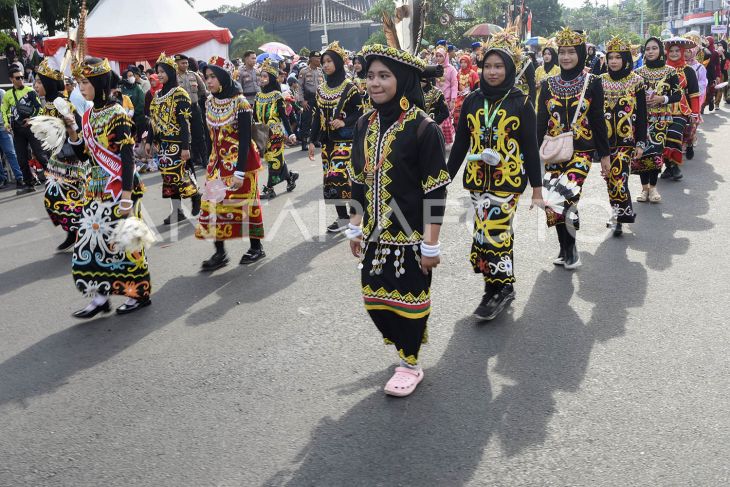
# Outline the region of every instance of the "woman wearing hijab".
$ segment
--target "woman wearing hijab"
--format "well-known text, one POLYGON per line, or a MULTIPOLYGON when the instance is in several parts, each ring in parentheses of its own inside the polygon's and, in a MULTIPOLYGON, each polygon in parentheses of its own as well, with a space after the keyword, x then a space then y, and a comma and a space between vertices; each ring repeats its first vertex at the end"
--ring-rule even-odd
MULTIPOLYGON (((692 48, 685 49, 685 57, 686 65, 694 70, 698 82, 699 100, 698 104, 701 112, 701 108, 704 104, 708 82, 706 69, 704 65, 697 60, 697 55, 701 47, 701 41, 699 35, 692 33, 682 36, 697 44, 692 48)), ((690 119, 691 123, 689 123, 685 129, 683 140, 683 145, 686 159, 690 160, 694 158, 694 145, 697 141, 696 132, 699 125, 702 121, 700 115, 695 119, 690 119)))
POLYGON ((459 120, 460 113, 462 104, 467 96, 479 83, 479 76, 473 68, 471 58, 469 55, 463 55, 460 59, 460 69, 457 76, 458 84, 458 92, 454 107, 453 116, 455 122, 459 120))
POLYGON ((629 187, 629 180, 631 161, 641 157, 646 144, 646 99, 643 79, 633 72, 633 62, 630 43, 617 35, 607 42, 607 73, 601 76, 604 95, 604 109, 611 153, 611 165, 608 174, 604 176, 606 180, 610 205, 612 209, 612 217, 609 223, 613 230, 613 235, 617 237, 623 234, 623 223, 633 223, 635 219, 629 187))
POLYGON ((364 113, 372 109, 367 92, 366 83, 367 73, 365 69, 365 58, 359 53, 353 58, 353 81, 359 92, 362 100, 362 112, 364 113))
MULTIPOLYGON (((721 82, 722 78, 722 60, 720 55, 716 50, 714 37, 711 35, 706 37, 709 61, 706 66, 708 81, 707 93, 705 102, 705 106, 709 106, 709 111, 714 111, 716 107, 715 102, 715 85, 721 82)), ((701 110, 705 110, 703 106, 701 110)))
POLYGON ((679 88, 679 80, 675 70, 665 64, 663 44, 660 39, 651 36, 644 45, 644 65, 635 72, 643 79, 646 92, 647 114, 647 136, 646 147, 641 157, 632 161, 631 173, 640 175, 643 190, 637 198, 639 202, 659 203, 662 198, 656 188, 659 174, 664 163, 664 152, 668 129, 672 122, 670 105, 677 102, 681 99, 681 92, 679 88))
POLYGON ((560 253, 553 263, 571 270, 580 266, 581 262, 576 245, 575 232, 579 229, 580 223, 577 207, 583 184, 589 172, 595 151, 601 162, 601 173, 605 178, 610 168, 610 152, 604 116, 604 96, 601 80, 594 75, 584 72, 586 55, 586 34, 565 28, 556 35, 560 75, 543 80, 537 115, 537 135, 541 147, 546 136, 556 137, 564 133, 572 133, 573 152, 568 161, 547 163, 545 179, 547 186, 566 197, 560 204, 546 206, 547 222, 549 227, 556 226, 560 247, 560 253), (583 102, 578 106, 583 93, 583 102))
POLYGON ((132 252, 118 249, 112 241, 112 234, 121 220, 129 216, 140 218, 144 188, 136 171, 133 154, 134 139, 132 131, 132 120, 124 109, 111 98, 112 71, 107 59, 89 58, 72 68, 85 100, 93 101, 93 107, 84 113, 79 126, 74 119, 65 118, 70 141, 79 160, 88 157, 89 165, 86 176, 85 197, 72 259, 72 275, 77 288, 92 300, 88 306, 72 314, 78 318, 91 318, 102 312, 110 312, 109 294, 125 295, 128 299, 116 309, 116 314, 127 314, 149 305, 151 288, 149 269, 144 249, 132 252))
POLYGON ((277 79, 278 71, 276 66, 272 65, 270 60, 266 59, 260 68, 259 79, 259 85, 262 89, 255 95, 254 112, 254 121, 269 126, 270 134, 264 153, 264 159, 268 165, 268 182, 263 188, 263 198, 272 199, 276 196, 274 186, 286 180, 287 184, 286 190, 289 192, 294 191, 299 174, 295 172, 290 172, 284 158, 284 143, 288 133, 289 143, 296 143, 296 137, 293 133, 290 124, 280 86, 277 79))
POLYGON ((212 148, 208 164, 201 212, 195 234, 198 239, 213 239, 215 248, 213 256, 202 263, 202 271, 213 271, 226 265, 229 261, 224 244, 225 240, 250 238, 250 247, 238 263, 245 265, 253 263, 266 256, 261 241, 264 237, 263 217, 258 186, 258 172, 261 167, 260 156, 251 138, 252 116, 251 106, 242 93, 241 86, 233 80, 234 65, 223 57, 213 56, 204 70, 207 86, 211 94, 206 103, 206 119, 212 142, 212 148))
POLYGON ((308 148, 310 160, 314 160, 315 143, 322 143, 323 191, 325 201, 334 201, 338 219, 327 227, 327 231, 335 233, 346 229, 349 217, 345 201, 350 199, 352 195, 351 184, 346 167, 350 164, 353 127, 362 112, 361 97, 355 85, 347 76, 345 66, 346 52, 336 40, 328 46, 321 57, 323 70, 327 79, 318 87, 308 148))
POLYGON ((537 88, 537 94, 538 100, 542 82, 546 79, 560 74, 560 68, 558 64, 558 57, 557 52, 554 47, 548 46, 543 49, 542 53, 543 65, 538 67, 535 72, 535 76, 537 88))
POLYGON ((412 393, 423 378, 423 371, 418 364, 419 349, 427 337, 426 326, 431 307, 430 290, 432 271, 438 264, 440 252, 439 233, 445 205, 446 187, 450 181, 444 155, 444 142, 439 126, 422 111, 423 101, 419 77, 426 67, 423 61, 407 52, 381 45, 370 45, 363 48, 368 74, 368 89, 374 110, 359 120, 354 130, 352 170, 353 190, 353 212, 347 233, 353 255, 360 258, 362 291, 366 310, 388 345, 394 345, 400 364, 384 389, 387 395, 406 396, 412 393))
MULTIPOLYGON (((699 84, 694 69, 686 65, 685 54, 685 49, 695 47, 695 42, 681 37, 674 37, 664 41, 664 46, 667 52, 667 65, 675 70, 678 78, 681 95, 679 102, 671 104, 669 108, 672 116, 672 122, 668 128, 664 151, 665 165, 665 170, 661 177, 663 179, 681 180, 683 176, 679 166, 683 164, 683 142, 687 128, 694 126, 699 122, 700 106, 699 99, 699 84)), ((693 137, 694 133, 688 134, 693 137)))
POLYGON ((444 71, 443 75, 438 79, 436 85, 443 94, 451 115, 442 123, 441 127, 446 144, 447 150, 450 150, 454 140, 454 134, 455 130, 453 120, 453 113, 455 106, 455 102, 458 95, 458 89, 457 70, 450 64, 448 53, 444 46, 440 46, 435 50, 434 59, 437 64, 443 65, 444 71))
MULTIPOLYGON (((85 166, 77 156, 70 144, 66 140, 61 151, 56 154, 51 154, 45 172, 46 177, 44 202, 46 210, 54 226, 60 226, 66 233, 66 238, 56 249, 59 253, 72 248, 75 242, 83 204, 83 186, 85 178, 85 166)), ((62 72, 49 66, 49 58, 45 58, 36 70, 37 76, 34 83, 34 88, 39 97, 46 101, 40 110, 39 115, 64 119, 53 102, 58 98, 63 98, 64 83, 62 72)), ((81 118, 74 107, 66 100, 75 120, 77 127, 81 127, 81 118)))
POLYGON ((192 216, 198 216, 201 205, 201 197, 194 175, 187 165, 190 155, 190 146, 191 134, 190 130, 191 102, 189 95, 177 82, 177 65, 174 58, 161 54, 155 66, 159 80, 163 86, 157 93, 150 104, 150 123, 146 145, 147 156, 151 157, 153 142, 157 149, 157 163, 162 179, 162 197, 171 200, 172 212, 164 221, 165 225, 187 219, 181 207, 181 198, 192 198, 192 216))
POLYGON ((537 143, 535 110, 527 95, 514 86, 517 70, 522 58, 516 36, 499 33, 494 35, 485 49, 479 88, 466 98, 457 127, 455 142, 449 158, 448 167, 451 178, 457 174, 466 155, 467 164, 463 178, 463 186, 470 194, 474 210, 474 221, 470 259, 474 272, 484 277, 484 293, 474 315, 483 320, 492 320, 514 299, 513 222, 519 198, 526 188, 528 179, 532 188, 532 201, 542 205, 542 177, 537 143))

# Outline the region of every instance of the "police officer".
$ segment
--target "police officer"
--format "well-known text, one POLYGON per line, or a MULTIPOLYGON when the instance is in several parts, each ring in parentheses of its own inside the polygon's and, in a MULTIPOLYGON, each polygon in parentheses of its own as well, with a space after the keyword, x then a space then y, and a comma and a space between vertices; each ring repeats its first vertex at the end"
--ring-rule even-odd
POLYGON ((204 134, 204 126, 199 103, 200 98, 205 99, 208 94, 206 85, 201 76, 197 73, 189 70, 189 58, 183 54, 177 54, 174 56, 177 66, 177 73, 178 85, 184 89, 190 97, 191 101, 191 117, 190 121, 191 129, 191 164, 203 167, 207 167, 207 153, 206 140, 204 134))
POLYGON ((255 102, 255 96, 261 90, 258 84, 257 73, 255 68, 256 62, 256 52, 249 50, 244 52, 243 60, 244 62, 239 71, 239 75, 238 79, 243 91, 244 96, 246 97, 249 103, 253 106, 255 102))
POLYGON ((299 71, 298 79, 300 88, 297 94, 297 100, 302 107, 301 125, 299 138, 302 142, 302 151, 308 151, 307 142, 311 128, 313 109, 316 102, 316 93, 317 89, 323 80, 323 74, 320 66, 321 62, 321 53, 317 51, 309 53, 309 64, 299 71))

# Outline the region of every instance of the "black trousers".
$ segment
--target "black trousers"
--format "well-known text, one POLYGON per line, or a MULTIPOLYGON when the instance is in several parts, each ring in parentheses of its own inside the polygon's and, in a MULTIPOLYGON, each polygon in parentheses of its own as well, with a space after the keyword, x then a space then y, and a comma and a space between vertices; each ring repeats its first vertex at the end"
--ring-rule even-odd
POLYGON ((191 116, 190 122, 191 130, 191 159, 193 164, 199 166, 207 166, 207 142, 204 135, 204 127, 200 109, 198 103, 192 103, 191 116))
POLYGON ((47 155, 43 150, 40 142, 33 134, 29 127, 23 127, 15 125, 13 128, 13 140, 19 165, 20 166, 25 184, 32 184, 33 176, 30 169, 29 162, 31 155, 28 148, 30 146, 35 157, 45 169, 47 167, 48 161, 47 155))
POLYGON ((313 111, 315 102, 313 100, 309 101, 308 99, 308 108, 302 111, 299 129, 300 134, 299 138, 302 143, 302 147, 306 147, 309 137, 311 130, 312 121, 313 115, 313 111))

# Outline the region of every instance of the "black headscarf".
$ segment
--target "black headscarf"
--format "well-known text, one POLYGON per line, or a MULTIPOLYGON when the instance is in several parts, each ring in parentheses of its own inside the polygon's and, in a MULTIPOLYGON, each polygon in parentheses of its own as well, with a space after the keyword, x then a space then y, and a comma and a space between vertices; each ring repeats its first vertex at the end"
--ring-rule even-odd
POLYGON ((281 87, 278 81, 278 77, 275 76, 270 73, 265 73, 268 77, 269 81, 266 86, 261 87, 263 93, 268 93, 274 91, 281 91, 281 87))
POLYGON ((41 74, 37 74, 45 90, 45 102, 53 102, 65 88, 62 80, 55 80, 41 74))
POLYGON ((157 71, 159 67, 162 67, 165 72, 167 76, 168 80, 163 86, 158 93, 158 96, 162 96, 168 93, 169 91, 178 86, 177 73, 175 69, 171 66, 167 64, 163 63, 159 63, 155 65, 155 71, 157 71))
MULTIPOLYGON (((578 61, 575 67, 569 70, 566 70, 561 67, 561 71, 560 75, 562 79, 567 81, 574 79, 582 73, 586 66, 587 52, 587 47, 585 43, 581 43, 581 44, 574 46, 578 56, 578 61)), ((575 31, 578 32, 583 32, 579 31, 575 31)))
POLYGON ((377 60, 382 62, 393 74, 397 81, 396 93, 392 99, 382 104, 378 104, 371 100, 373 107, 378 111, 380 118, 381 133, 388 129, 397 119, 403 111, 400 105, 401 98, 405 96, 411 105, 415 105, 424 110, 425 104, 419 74, 416 69, 404 64, 385 57, 377 56, 373 56, 368 59, 366 66, 366 71, 368 71, 373 61, 377 60))
POLYGON ((209 64, 204 69, 212 71, 218 80, 221 86, 221 90, 216 93, 212 93, 213 96, 218 99, 228 99, 242 93, 242 89, 240 84, 232 79, 231 75, 225 70, 215 65, 209 64))
POLYGON ((644 49, 646 49, 646 45, 650 42, 654 42, 658 44, 659 48, 659 57, 655 60, 651 61, 646 58, 646 54, 644 54, 644 62, 647 67, 655 69, 663 67, 665 64, 665 53, 662 41, 658 38, 653 36, 646 40, 644 45, 644 49))
POLYGON ((542 51, 544 57, 545 51, 549 51, 551 55, 551 62, 544 62, 543 66, 546 73, 553 69, 558 63, 558 55, 555 49, 551 47, 545 47, 542 51))
POLYGON ((479 70, 480 78, 479 89, 488 101, 493 102, 505 97, 512 89, 515 85, 516 71, 516 67, 513 59, 508 53, 500 49, 489 49, 483 56, 483 65, 491 54, 497 54, 503 61, 505 65, 506 75, 504 80, 497 86, 490 86, 485 78, 483 69, 479 70))
POLYGON ((326 82, 328 87, 333 88, 338 86, 345 80, 346 76, 344 65, 344 61, 338 54, 333 51, 327 50, 322 55, 322 62, 325 55, 329 56, 333 61, 336 67, 334 73, 326 76, 326 82))
POLYGON ((634 61, 633 63, 633 58, 630 52, 620 52, 621 57, 622 61, 622 66, 620 70, 616 71, 612 71, 608 63, 608 57, 611 53, 607 53, 606 67, 608 71, 610 77, 614 80, 620 80, 626 78, 630 74, 633 69, 634 61))
MULTIPOLYGON (((110 72, 100 75, 87 78, 94 89, 95 93, 93 103, 95 108, 101 108, 115 101, 111 98, 112 80, 112 76, 116 74, 111 70, 110 72)), ((102 59, 96 58, 87 58, 85 62, 89 64, 97 64, 102 62, 102 59)))
POLYGON ((360 55, 356 55, 354 58, 353 62, 359 62, 362 67, 361 71, 355 73, 356 76, 361 79, 365 79, 367 76, 367 70, 365 69, 366 63, 364 57, 360 55))

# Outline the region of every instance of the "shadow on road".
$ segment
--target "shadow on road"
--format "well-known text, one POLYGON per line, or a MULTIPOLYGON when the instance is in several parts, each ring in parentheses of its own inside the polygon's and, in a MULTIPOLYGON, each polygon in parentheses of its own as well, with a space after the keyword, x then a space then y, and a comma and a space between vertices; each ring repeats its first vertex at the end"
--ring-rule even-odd
POLYGON ((68 276, 69 284, 72 283, 71 274, 71 253, 65 252, 63 253, 55 253, 44 260, 31 262, 22 266, 11 269, 0 274, 0 295, 14 291, 22 287, 36 283, 39 281, 57 278, 65 275, 68 276))

